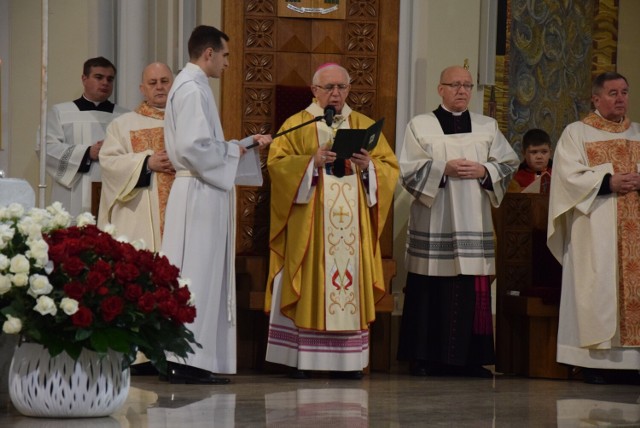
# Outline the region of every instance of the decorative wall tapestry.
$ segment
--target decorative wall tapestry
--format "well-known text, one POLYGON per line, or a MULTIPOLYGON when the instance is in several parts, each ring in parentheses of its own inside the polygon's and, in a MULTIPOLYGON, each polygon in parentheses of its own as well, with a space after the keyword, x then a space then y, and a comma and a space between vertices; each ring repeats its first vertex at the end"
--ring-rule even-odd
MULTIPOLYGON (((496 85, 493 89, 496 118, 517 153, 521 153, 521 137, 530 128, 541 128, 548 132, 554 145, 566 125, 582 118, 590 111, 591 82, 595 76, 605 71, 614 71, 616 67, 617 47, 618 9, 616 0, 500 0, 506 2, 507 15, 506 30, 506 55, 496 57, 496 85)), ((485 91, 485 111, 490 110, 491 88, 485 91)))

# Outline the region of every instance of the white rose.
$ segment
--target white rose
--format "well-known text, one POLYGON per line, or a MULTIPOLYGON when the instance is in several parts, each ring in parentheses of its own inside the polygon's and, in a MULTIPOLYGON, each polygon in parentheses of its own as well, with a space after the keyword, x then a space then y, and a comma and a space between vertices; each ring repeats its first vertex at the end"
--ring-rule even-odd
POLYGON ((50 315, 55 316, 57 312, 57 308, 55 304, 54 300, 47 296, 41 296, 36 300, 37 304, 33 309, 43 315, 50 315))
POLYGON ((22 323, 20 319, 16 317, 10 315, 6 315, 7 319, 4 323, 2 329, 4 333, 11 334, 15 334, 19 333, 22 329, 22 323))
POLYGON ((31 239, 27 241, 27 245, 29 246, 30 250, 26 252, 26 256, 30 258, 35 260, 35 266, 41 268, 45 266, 49 260, 48 257, 48 251, 49 247, 47 243, 42 239, 31 239))
POLYGON ((15 218, 19 218, 23 216, 25 211, 22 205, 21 205, 17 203, 13 203, 8 206, 8 208, 9 216, 15 218))
POLYGON ((71 218, 69 215, 57 214, 56 214, 53 219, 51 225, 52 229, 59 228, 64 228, 68 227, 71 223, 71 218))
POLYGON ((122 243, 129 243, 129 238, 125 235, 121 235, 117 237, 116 236, 115 240, 122 243))
POLYGON ((78 227, 82 227, 88 225, 95 225, 96 223, 95 217, 90 213, 89 212, 85 212, 80 214, 76 217, 76 224, 78 227))
POLYGON ((12 285, 10 277, 4 275, 0 275, 0 295, 2 295, 6 293, 11 290, 12 285))
POLYGON ((112 236, 115 236, 116 232, 116 226, 110 222, 103 227, 103 231, 112 236))
POLYGON ((65 209, 61 202, 57 201, 55 202, 54 202, 45 209, 54 216, 58 214, 69 215, 68 211, 65 209))
POLYGON ((53 289, 52 285, 51 285, 47 276, 37 274, 33 274, 29 279, 30 286, 27 292, 30 295, 35 298, 40 295, 49 294, 53 289))
POLYGON ((15 234, 15 229, 9 224, 1 223, 0 226, 0 245, 1 245, 3 249, 9 241, 10 242, 13 238, 15 234))
POLYGON ((145 241, 143 239, 139 239, 132 242, 131 241, 131 245, 136 249, 139 250, 143 250, 147 249, 147 245, 145 241))
POLYGON ((33 239, 41 238, 42 234, 42 225, 36 222, 30 217, 26 217, 22 219, 17 223, 18 230, 23 234, 33 239))
POLYGON ((66 314, 70 316, 74 314, 78 311, 79 302, 77 300, 70 298, 65 297, 64 299, 63 297, 59 306, 65 313, 66 314))
POLYGON ((9 212, 6 206, 1 206, 0 209, 0 220, 10 219, 9 218, 9 212))
POLYGON ((11 259, 10 264, 10 271, 17 274, 22 273, 28 273, 30 269, 30 264, 28 258, 21 254, 18 254, 11 259))
POLYGON ((22 287, 27 285, 29 281, 29 278, 27 274, 21 273, 20 274, 16 274, 12 276, 11 275, 11 280, 15 287, 22 287))
POLYGON ((192 291, 190 291, 190 298, 187 302, 187 305, 190 306, 194 307, 195 305, 195 293, 192 291))
POLYGON ((48 275, 52 273, 54 269, 54 266, 53 261, 50 260, 45 264, 44 269, 46 274, 48 275))
POLYGON ((10 266, 10 261, 6 255, 2 254, 0 254, 0 270, 4 271, 5 270, 10 266))
POLYGON ((53 226, 53 217, 47 212, 42 210, 38 213, 37 217, 33 218, 33 222, 39 225, 42 233, 48 232, 48 231, 52 230, 53 226))
POLYGON ((32 219, 32 221, 40 225, 44 229, 48 227, 51 220, 51 214, 47 211, 43 209, 39 208, 32 208, 28 213, 28 217, 32 219))

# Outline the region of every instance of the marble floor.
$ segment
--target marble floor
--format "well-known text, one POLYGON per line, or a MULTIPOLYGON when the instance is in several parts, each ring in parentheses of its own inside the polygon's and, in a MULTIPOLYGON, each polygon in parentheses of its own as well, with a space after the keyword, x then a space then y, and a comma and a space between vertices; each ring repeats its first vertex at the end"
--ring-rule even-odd
POLYGON ((322 376, 307 380, 292 380, 283 375, 245 372, 232 377, 232 384, 220 386, 171 385, 154 377, 133 377, 127 402, 123 408, 109 418, 57 420, 23 417, 13 408, 7 395, 1 394, 0 427, 76 428, 95 427, 151 427, 155 428, 228 427, 411 427, 449 426, 454 427, 640 427, 640 386, 626 385, 588 385, 578 381, 531 379, 495 375, 493 379, 431 377, 417 378, 402 374, 371 373, 362 380, 337 380, 322 376))

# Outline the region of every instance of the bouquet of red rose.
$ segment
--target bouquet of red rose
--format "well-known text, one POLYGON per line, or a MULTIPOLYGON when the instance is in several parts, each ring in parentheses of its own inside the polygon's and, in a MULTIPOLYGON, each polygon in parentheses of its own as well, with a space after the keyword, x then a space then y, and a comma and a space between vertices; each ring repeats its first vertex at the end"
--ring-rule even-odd
POLYGON ((184 359, 188 353, 193 353, 192 345, 200 346, 185 324, 193 322, 196 311, 187 283, 179 277, 179 269, 169 263, 167 258, 116 239, 94 225, 92 216, 84 214, 79 217, 75 226, 70 226, 70 218, 58 203, 44 210, 34 209, 25 214, 15 205, 0 210, 0 322, 4 316, 3 332, 18 333, 30 341, 42 344, 53 357, 65 350, 75 360, 84 348, 105 354, 110 349, 123 353, 125 366, 133 362, 138 351, 143 352, 160 372, 166 371, 166 351, 184 359))

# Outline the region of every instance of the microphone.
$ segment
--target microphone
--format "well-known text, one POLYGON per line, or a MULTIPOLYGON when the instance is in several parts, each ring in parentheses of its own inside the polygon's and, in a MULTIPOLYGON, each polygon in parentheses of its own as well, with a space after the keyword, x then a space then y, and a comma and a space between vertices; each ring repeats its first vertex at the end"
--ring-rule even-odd
POLYGON ((336 112, 335 107, 332 105, 327 105, 324 110, 324 118, 327 125, 330 126, 332 125, 334 116, 336 112))
MULTIPOLYGON (((272 139, 273 139, 310 124, 324 119, 328 126, 331 126, 336 111, 334 106, 330 105, 325 107, 324 116, 318 116, 308 121, 278 133, 272 135, 272 139)), ((259 146, 259 143, 255 142, 246 147, 246 149, 251 149, 259 146)))

